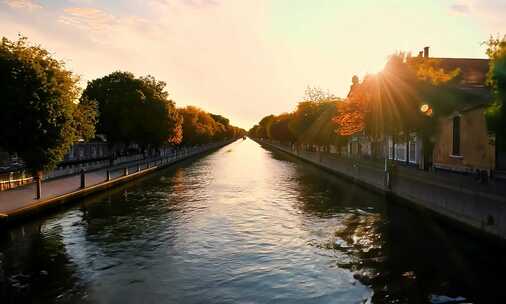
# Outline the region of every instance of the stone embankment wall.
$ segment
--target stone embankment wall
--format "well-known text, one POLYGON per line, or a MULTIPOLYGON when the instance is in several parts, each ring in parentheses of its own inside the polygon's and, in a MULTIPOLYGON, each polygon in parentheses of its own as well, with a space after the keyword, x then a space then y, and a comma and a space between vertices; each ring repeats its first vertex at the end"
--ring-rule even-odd
POLYGON ((506 240, 506 183, 497 181, 482 184, 470 177, 446 173, 436 173, 398 166, 391 173, 391 181, 390 188, 385 187, 385 175, 383 167, 380 163, 340 158, 334 154, 319 152, 298 151, 289 146, 262 140, 256 140, 262 145, 280 150, 295 156, 373 189, 385 193, 392 194, 431 211, 469 227, 473 228, 477 231, 506 240))
MULTIPOLYGON (((28 200, 16 202, 13 208, 0 212, 0 228, 14 224, 23 219, 34 217, 46 211, 62 205, 64 205, 92 194, 104 191, 149 174, 160 169, 170 166, 178 162, 192 158, 212 151, 227 145, 235 141, 235 139, 212 143, 205 145, 186 149, 174 154, 143 160, 136 163, 129 163, 123 166, 119 165, 114 167, 114 171, 121 171, 120 175, 110 179, 104 176, 104 180, 89 186, 81 184, 80 188, 78 184, 75 185, 75 190, 54 195, 38 200, 34 199, 31 195, 28 200), (129 173, 129 168, 136 167, 135 171, 129 173)), ((69 183, 68 177, 55 178, 55 182, 69 183)), ((2 196, 9 194, 13 191, 19 191, 17 189, 0 192, 0 204, 2 201, 2 196)))

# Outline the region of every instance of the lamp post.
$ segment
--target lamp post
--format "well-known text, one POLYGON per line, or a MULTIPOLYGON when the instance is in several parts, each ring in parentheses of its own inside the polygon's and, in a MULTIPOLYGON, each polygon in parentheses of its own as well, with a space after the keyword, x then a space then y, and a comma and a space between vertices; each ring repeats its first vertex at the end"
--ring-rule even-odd
POLYGON ((428 104, 422 104, 420 107, 420 111, 427 116, 431 117, 433 115, 433 111, 432 107, 428 104))
POLYGON ((384 181, 385 187, 386 189, 390 189, 390 174, 388 166, 389 147, 388 142, 388 138, 386 134, 386 132, 384 132, 384 146, 385 144, 384 152, 385 156, 384 157, 384 181))
MULTIPOLYGON (((429 118, 433 116, 433 109, 430 104, 425 103, 420 106, 420 112, 429 118)), ((425 144, 422 140, 422 161, 421 168, 426 171, 427 163, 425 149, 426 149, 425 144)), ((432 142, 434 140, 431 138, 428 139, 432 142)))

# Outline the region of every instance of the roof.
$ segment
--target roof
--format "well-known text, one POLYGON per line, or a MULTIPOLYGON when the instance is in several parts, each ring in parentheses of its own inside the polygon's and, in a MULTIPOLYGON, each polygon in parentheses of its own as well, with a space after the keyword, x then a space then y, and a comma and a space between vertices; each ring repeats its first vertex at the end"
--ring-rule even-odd
POLYGON ((440 67, 447 71, 455 70, 456 68, 460 69, 460 85, 469 86, 484 86, 486 81, 487 75, 489 68, 489 59, 481 59, 459 58, 433 58, 440 61, 439 63, 440 67))
POLYGON ((459 58, 433 58, 439 61, 439 66, 445 70, 448 71, 459 69, 460 73, 458 77, 459 82, 457 83, 456 88, 462 94, 459 94, 461 99, 458 107, 456 108, 462 111, 486 105, 492 100, 492 95, 490 89, 485 85, 489 68, 489 59, 459 58))
MULTIPOLYGON (((438 65, 446 71, 451 71, 456 69, 460 70, 456 84, 452 81, 450 89, 445 92, 434 92, 435 96, 447 100, 449 104, 453 104, 454 109, 460 111, 467 111, 467 110, 485 106, 491 102, 493 98, 490 88, 485 85, 489 68, 489 59, 459 58, 441 58, 429 57, 438 61, 438 65)), ((348 99, 352 95, 356 85, 352 85, 348 94, 348 99)))
POLYGON ((463 93, 460 106, 457 107, 458 110, 465 111, 473 109, 479 107, 488 105, 493 99, 491 91, 488 87, 484 86, 461 86, 457 88, 463 93))

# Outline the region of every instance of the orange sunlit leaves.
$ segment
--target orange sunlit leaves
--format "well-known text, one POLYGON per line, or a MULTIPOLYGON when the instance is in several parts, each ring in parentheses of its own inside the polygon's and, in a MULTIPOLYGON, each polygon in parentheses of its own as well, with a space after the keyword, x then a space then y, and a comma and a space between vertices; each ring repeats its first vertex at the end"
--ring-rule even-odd
POLYGON ((457 70, 447 72, 439 66, 439 60, 418 57, 414 58, 401 54, 391 56, 383 71, 375 75, 367 75, 360 83, 356 77, 352 79, 353 84, 347 99, 338 110, 338 115, 332 119, 336 126, 337 135, 347 136, 364 131, 374 137, 378 137, 385 133, 414 129, 420 126, 420 113, 432 118, 433 112, 432 105, 428 104, 420 109, 420 103, 431 92, 441 92, 442 86, 454 79, 461 71, 457 70))
POLYGON ((367 110, 365 90, 363 88, 363 84, 358 83, 358 79, 355 75, 353 78, 353 85, 351 86, 350 93, 345 101, 338 106, 338 115, 333 118, 333 121, 337 127, 336 134, 343 136, 349 136, 362 131, 365 129, 365 114, 367 110))

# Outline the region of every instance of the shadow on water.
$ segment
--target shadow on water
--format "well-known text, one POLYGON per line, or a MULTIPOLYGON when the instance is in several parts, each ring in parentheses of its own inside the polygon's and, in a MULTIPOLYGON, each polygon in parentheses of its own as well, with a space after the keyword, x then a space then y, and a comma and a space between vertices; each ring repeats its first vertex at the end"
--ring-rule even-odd
POLYGON ((297 163, 304 168, 304 173, 299 178, 301 186, 300 201, 304 203, 299 207, 306 212, 322 217, 342 216, 334 236, 326 242, 312 245, 331 251, 344 252, 351 256, 337 261, 338 266, 352 271, 356 279, 374 289, 373 303, 506 303, 506 294, 501 291, 506 282, 506 259, 504 255, 506 246, 473 235, 434 216, 428 212, 408 206, 404 202, 378 195, 341 179, 284 153, 275 151, 271 155, 277 160, 297 163))
POLYGON ((283 153, 268 151, 248 140, 224 148, 201 159, 183 163, 140 180, 86 199, 76 206, 12 228, 0 234, 0 303, 182 303, 435 303, 506 303, 502 289, 506 264, 504 247, 468 235, 419 210, 366 190, 283 153))

